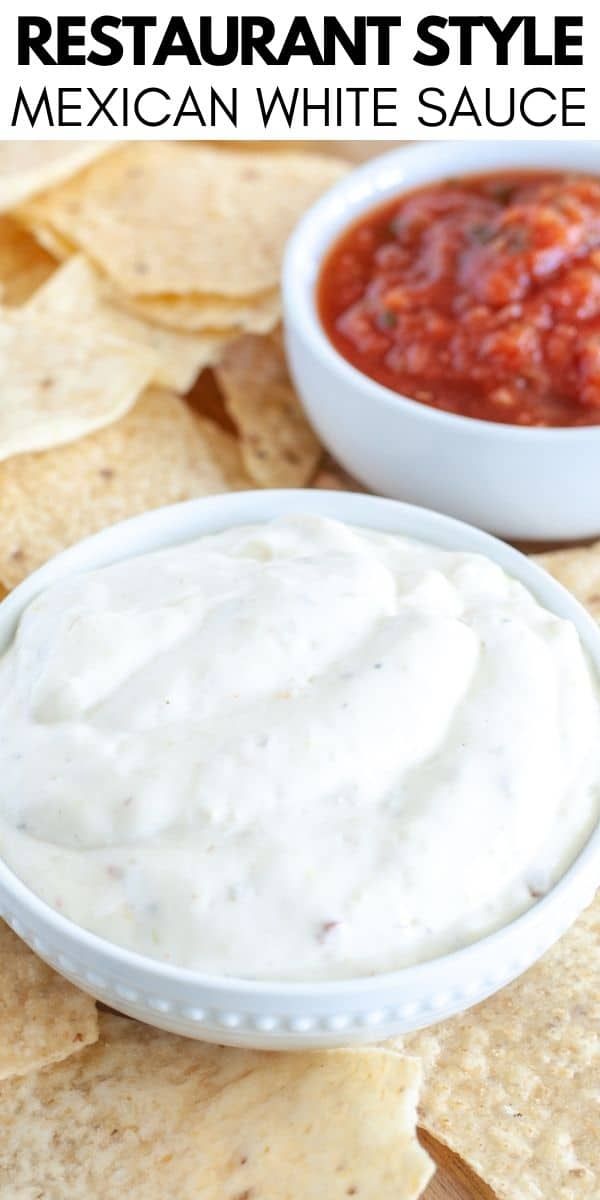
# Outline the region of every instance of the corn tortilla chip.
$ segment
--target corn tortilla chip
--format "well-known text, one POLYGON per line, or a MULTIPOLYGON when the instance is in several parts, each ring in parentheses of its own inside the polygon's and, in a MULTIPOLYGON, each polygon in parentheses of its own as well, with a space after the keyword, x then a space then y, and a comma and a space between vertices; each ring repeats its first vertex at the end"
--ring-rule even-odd
POLYGON ((44 449, 74 440, 115 420, 131 407, 155 372, 155 358, 152 352, 92 331, 78 329, 76 334, 71 321, 47 321, 25 308, 0 310, 0 460, 28 451, 44 449))
POLYGON ((561 583, 574 593, 577 599, 588 608, 592 616, 600 621, 600 541, 592 545, 545 553, 534 556, 535 561, 547 570, 561 583))
POLYGON ((165 327, 183 331, 219 331, 226 334, 246 332, 263 334, 271 331, 280 319, 281 305, 278 289, 270 289, 265 292, 246 297, 231 298, 198 293, 184 296, 155 296, 149 297, 120 295, 120 303, 135 315, 165 327))
POLYGON ((8 217, 0 217, 0 284, 2 303, 11 306, 22 305, 49 277, 56 268, 56 262, 38 243, 29 233, 8 217))
POLYGON ((40 191, 66 180, 76 172, 113 148, 110 143, 83 141, 79 142, 41 141, 11 141, 0 143, 0 211, 8 210, 40 191))
POLYGON ((22 208, 20 218, 40 228, 45 226, 86 252, 127 294, 140 296, 205 293, 221 296, 245 296, 277 287, 284 244, 298 218, 319 194, 343 175, 348 165, 332 158, 303 154, 257 154, 195 146, 186 143, 148 142, 130 144, 99 160, 72 180, 46 192, 22 208))
POLYGON ((188 392, 202 368, 217 362, 222 355, 229 339, 222 334, 202 335, 181 333, 164 329, 120 309, 110 285, 106 283, 83 256, 76 256, 64 263, 35 295, 28 305, 29 311, 50 319, 72 322, 73 328, 84 327, 88 334, 93 332, 122 339, 152 351, 156 359, 155 382, 181 393, 188 392))
POLYGON ((416 1064, 383 1050, 358 1053, 342 1051, 316 1055, 271 1055, 212 1046, 179 1038, 113 1015, 100 1015, 100 1042, 67 1063, 0 1087, 0 1189, 13 1200, 30 1200, 33 1196, 98 1199, 128 1195, 133 1200, 318 1200, 341 1200, 357 1194, 364 1200, 415 1200, 433 1171, 430 1161, 418 1144, 414 1133, 414 1111, 419 1072, 416 1064))
POLYGON ((223 397, 216 380, 214 370, 206 370, 200 375, 193 388, 186 396, 186 403, 196 412, 211 419, 237 439, 237 431, 234 423, 225 408, 223 397))
POLYGON ((474 1009, 426 1031, 396 1041, 404 1052, 417 1055, 423 1063, 425 1078, 420 1104, 420 1123, 432 1135, 462 1157, 492 1189, 498 1200, 598 1200, 600 1187, 600 895, 556 946, 520 979, 474 1009))
POLYGON ((97 433, 51 452, 22 455, 0 465, 0 580, 9 589, 59 551, 106 526, 146 510, 202 495, 241 489, 249 485, 235 440, 209 421, 197 416, 174 394, 151 388, 126 417, 97 433))
POLYGON ((248 472, 256 483, 264 487, 296 487, 305 485, 313 474, 322 452, 320 444, 305 416, 289 375, 282 345, 276 337, 264 338, 249 335, 232 344, 226 352, 215 373, 225 401, 225 407, 239 430, 243 458, 248 472))
POLYGON ((20 224, 20 227, 29 232, 41 248, 57 261, 71 257, 78 252, 76 246, 70 243, 68 239, 60 236, 48 227, 20 221, 19 210, 13 215, 20 224))
POLYGON ((360 484, 333 459, 330 455, 326 454, 320 463, 318 469, 311 482, 311 486, 318 489, 331 490, 338 490, 356 492, 364 492, 365 488, 360 484))
MULTIPOLYGON (((385 141, 361 141, 337 140, 320 141, 299 139, 294 141, 294 151, 334 157, 356 163, 361 163, 373 157, 378 156, 390 149, 396 149, 400 146, 410 144, 406 141, 395 140, 385 141)), ((222 146, 230 150, 237 148, 247 151, 260 151, 264 146, 264 142, 247 140, 242 142, 226 142, 216 141, 211 144, 222 146)), ((269 140, 268 146, 269 152, 290 153, 290 142, 282 140, 269 140)))
MULTIPOLYGON (((272 331, 281 317, 281 301, 278 287, 246 296, 226 297, 196 292, 184 296, 168 295, 136 296, 123 292, 113 284, 113 297, 120 307, 145 322, 182 332, 229 336, 246 332, 263 334, 272 331)), ((47 253, 54 261, 68 259, 78 255, 78 247, 48 228, 30 222, 28 236, 32 237, 42 253, 47 253)))
POLYGON ((4 922, 0 921, 0 1079, 21 1075, 64 1059, 96 1041, 98 1036, 98 1026, 95 1002, 54 972, 21 941, 4 922))

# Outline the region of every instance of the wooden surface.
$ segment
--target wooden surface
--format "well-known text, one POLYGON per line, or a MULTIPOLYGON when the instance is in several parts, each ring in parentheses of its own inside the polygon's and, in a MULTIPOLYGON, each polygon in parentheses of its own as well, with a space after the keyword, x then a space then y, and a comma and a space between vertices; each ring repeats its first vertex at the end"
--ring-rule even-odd
POLYGON ((420 1140, 437 1165, 436 1174, 423 1196, 421 1200, 497 1200, 495 1193, 482 1181, 454 1154, 423 1131, 419 1131, 420 1140))

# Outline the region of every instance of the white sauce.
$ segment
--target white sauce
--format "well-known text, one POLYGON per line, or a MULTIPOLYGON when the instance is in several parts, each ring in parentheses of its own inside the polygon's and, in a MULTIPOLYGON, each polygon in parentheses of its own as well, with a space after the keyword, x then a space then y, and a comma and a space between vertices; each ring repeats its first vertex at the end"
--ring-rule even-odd
POLYGON ((316 517, 295 517, 224 533, 71 579, 41 594, 25 611, 13 644, 0 662, 0 854, 45 901, 90 930, 148 955, 214 973, 263 978, 326 979, 393 969, 461 946, 521 913, 563 873, 591 829, 599 809, 600 709, 597 690, 574 627, 545 611, 526 590, 486 558, 444 551, 402 538, 362 531, 316 517))

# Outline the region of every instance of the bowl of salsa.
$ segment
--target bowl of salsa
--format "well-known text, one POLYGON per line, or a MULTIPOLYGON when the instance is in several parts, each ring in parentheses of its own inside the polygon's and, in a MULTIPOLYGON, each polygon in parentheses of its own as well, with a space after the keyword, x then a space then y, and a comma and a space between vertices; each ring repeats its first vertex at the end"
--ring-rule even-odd
POLYGON ((466 519, 510 538, 557 541, 600 534, 600 149, 598 143, 556 143, 449 143, 400 148, 351 173, 307 213, 290 242, 284 270, 284 303, 291 364, 306 410, 332 451, 367 487, 466 519))

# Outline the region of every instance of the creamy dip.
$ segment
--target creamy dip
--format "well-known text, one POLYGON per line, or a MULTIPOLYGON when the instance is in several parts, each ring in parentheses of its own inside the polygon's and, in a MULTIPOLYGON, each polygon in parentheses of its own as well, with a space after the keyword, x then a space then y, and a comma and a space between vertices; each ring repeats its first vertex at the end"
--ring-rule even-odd
POLYGON ((53 586, 30 604, 0 665, 0 854, 19 876, 53 907, 109 940, 176 964, 216 973, 268 979, 329 979, 389 970, 447 952, 512 919, 548 889, 574 857, 599 813, 600 711, 598 691, 574 627, 545 610, 525 588, 484 557, 457 553, 307 515, 239 528, 72 578, 53 586))

